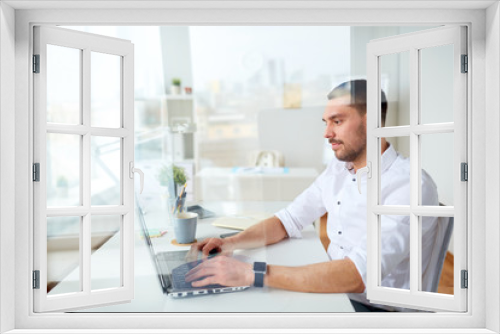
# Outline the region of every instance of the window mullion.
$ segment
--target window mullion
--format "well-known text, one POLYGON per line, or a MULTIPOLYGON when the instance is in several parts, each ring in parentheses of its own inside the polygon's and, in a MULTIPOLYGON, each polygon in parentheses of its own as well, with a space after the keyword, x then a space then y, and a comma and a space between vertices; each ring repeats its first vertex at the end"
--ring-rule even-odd
POLYGON ((81 91, 82 97, 82 109, 81 114, 82 124, 84 128, 88 129, 86 133, 82 136, 82 178, 82 204, 86 213, 83 217, 82 222, 82 231, 81 235, 82 241, 81 249, 82 265, 82 277, 81 281, 83 285, 83 292, 90 295, 91 287, 91 220, 92 218, 90 213, 91 203, 91 145, 90 122, 90 72, 91 68, 90 59, 90 49, 84 48, 82 54, 82 62, 81 66, 82 76, 82 87, 81 91))
POLYGON ((419 272, 420 255, 418 238, 419 224, 418 216, 415 215, 414 210, 419 205, 419 172, 420 160, 418 146, 418 136, 414 131, 418 124, 419 75, 418 51, 415 47, 410 50, 410 75, 410 130, 410 206, 411 210, 410 215, 410 291, 414 293, 418 292, 419 272))

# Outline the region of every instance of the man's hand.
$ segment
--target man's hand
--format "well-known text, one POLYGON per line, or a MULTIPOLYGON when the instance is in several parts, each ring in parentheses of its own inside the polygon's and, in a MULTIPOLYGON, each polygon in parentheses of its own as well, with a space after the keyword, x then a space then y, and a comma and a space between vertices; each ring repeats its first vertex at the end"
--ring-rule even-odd
MULTIPOLYGON (((193 244, 190 249, 189 254, 195 255, 198 251, 202 251, 204 257, 206 257, 213 251, 219 253, 222 255, 230 255, 233 250, 232 244, 228 239, 212 238, 208 238, 198 243, 193 244)), ((196 256, 194 257, 196 260, 196 256)))
POLYGON ((185 278, 187 282, 192 282, 192 287, 200 287, 213 284, 219 284, 225 286, 251 286, 254 282, 254 273, 252 268, 252 264, 239 261, 231 257, 220 255, 204 261, 187 273, 185 278))

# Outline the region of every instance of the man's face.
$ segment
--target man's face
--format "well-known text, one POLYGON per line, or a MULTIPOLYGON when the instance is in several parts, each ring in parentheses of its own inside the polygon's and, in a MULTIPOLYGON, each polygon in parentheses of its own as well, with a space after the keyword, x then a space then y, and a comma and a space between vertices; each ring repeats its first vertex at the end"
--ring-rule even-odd
POLYGON ((351 162, 364 162, 366 158, 366 114, 362 116, 359 113, 354 107, 350 106, 350 97, 346 96, 329 100, 323 116, 323 120, 326 124, 326 128, 324 137, 328 139, 336 156, 340 161, 351 162))

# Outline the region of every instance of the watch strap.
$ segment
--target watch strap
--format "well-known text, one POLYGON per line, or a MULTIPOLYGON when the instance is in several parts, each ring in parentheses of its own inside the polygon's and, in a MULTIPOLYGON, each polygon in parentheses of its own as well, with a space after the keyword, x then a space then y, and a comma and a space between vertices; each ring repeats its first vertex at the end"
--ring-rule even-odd
POLYGON ((255 272, 254 286, 262 288, 264 285, 264 273, 260 272, 255 272))
POLYGON ((264 285, 264 276, 267 271, 267 264, 264 262, 254 262, 253 268, 254 274, 254 286, 257 287, 263 287, 264 285))

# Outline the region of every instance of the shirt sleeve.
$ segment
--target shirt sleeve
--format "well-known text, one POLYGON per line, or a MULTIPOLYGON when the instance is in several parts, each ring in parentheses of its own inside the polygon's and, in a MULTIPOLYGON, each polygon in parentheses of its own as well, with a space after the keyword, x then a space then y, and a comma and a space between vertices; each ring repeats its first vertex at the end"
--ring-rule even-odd
POLYGON ((276 213, 275 215, 282 223, 287 233, 290 238, 302 238, 301 232, 303 228, 311 224, 318 218, 325 214, 326 210, 323 200, 323 187, 328 184, 330 165, 317 179, 290 204, 285 208, 276 213))

